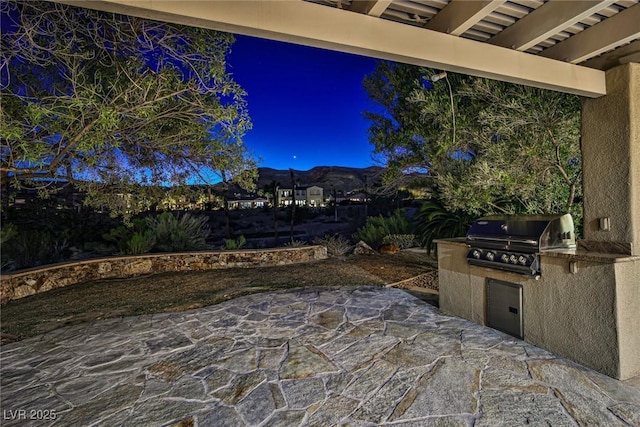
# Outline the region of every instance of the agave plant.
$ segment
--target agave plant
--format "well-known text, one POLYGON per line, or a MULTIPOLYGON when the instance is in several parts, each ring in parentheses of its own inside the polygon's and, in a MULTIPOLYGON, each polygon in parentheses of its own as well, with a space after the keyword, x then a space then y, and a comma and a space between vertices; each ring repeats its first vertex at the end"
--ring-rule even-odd
POLYGON ((452 211, 448 210, 436 195, 429 200, 423 203, 415 217, 417 224, 416 230, 417 238, 421 245, 426 248, 428 255, 431 251, 436 249, 434 242, 435 239, 458 237, 465 235, 474 218, 469 214, 460 210, 452 211))

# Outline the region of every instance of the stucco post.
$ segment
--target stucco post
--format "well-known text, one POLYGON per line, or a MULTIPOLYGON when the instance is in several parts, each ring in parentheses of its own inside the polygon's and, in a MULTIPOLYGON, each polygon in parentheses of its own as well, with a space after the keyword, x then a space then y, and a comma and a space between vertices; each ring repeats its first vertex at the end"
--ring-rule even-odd
POLYGON ((607 95, 599 98, 582 100, 582 135, 584 214, 584 240, 578 243, 584 249, 599 252, 612 252, 633 255, 640 255, 640 63, 628 63, 606 71, 607 95))

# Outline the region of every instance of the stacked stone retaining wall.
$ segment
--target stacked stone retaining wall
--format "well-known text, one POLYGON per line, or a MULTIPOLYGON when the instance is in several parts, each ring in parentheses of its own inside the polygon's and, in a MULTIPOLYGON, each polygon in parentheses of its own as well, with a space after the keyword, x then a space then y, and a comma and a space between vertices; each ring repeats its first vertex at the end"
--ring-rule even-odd
POLYGON ((283 265, 323 259, 327 258, 326 246, 306 246, 297 248, 284 248, 265 250, 224 251, 152 254, 137 256, 111 257, 59 264, 25 270, 10 274, 0 276, 0 303, 89 280, 112 278, 122 278, 153 273, 176 271, 208 270, 235 267, 249 267, 283 265))

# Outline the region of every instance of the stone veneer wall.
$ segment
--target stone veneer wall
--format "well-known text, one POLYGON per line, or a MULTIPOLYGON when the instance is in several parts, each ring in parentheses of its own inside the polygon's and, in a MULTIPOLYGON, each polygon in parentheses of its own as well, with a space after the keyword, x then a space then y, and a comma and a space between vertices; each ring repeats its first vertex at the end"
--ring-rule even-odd
POLYGON ((208 270, 235 267, 249 267, 282 265, 305 262, 327 258, 326 246, 306 246, 297 248, 284 248, 265 250, 226 251, 152 254, 138 256, 112 257, 87 260, 70 263, 59 264, 25 270, 11 274, 0 276, 0 303, 89 280, 112 278, 122 278, 145 274, 174 271, 208 270))

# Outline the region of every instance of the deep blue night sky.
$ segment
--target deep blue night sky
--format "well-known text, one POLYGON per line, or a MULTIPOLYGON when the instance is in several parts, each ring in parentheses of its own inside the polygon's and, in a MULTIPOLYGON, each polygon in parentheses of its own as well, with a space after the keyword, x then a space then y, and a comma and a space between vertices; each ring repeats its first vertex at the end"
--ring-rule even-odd
POLYGON ((363 77, 374 70, 377 61, 371 58, 244 36, 237 36, 228 60, 229 70, 247 92, 248 108, 254 127, 244 138, 245 143, 262 162, 258 166, 282 169, 293 168, 299 170, 307 170, 315 166, 326 165, 364 167, 374 164, 371 158, 372 145, 368 141, 367 133, 368 123, 362 112, 375 108, 374 104, 369 100, 362 86, 363 77))

